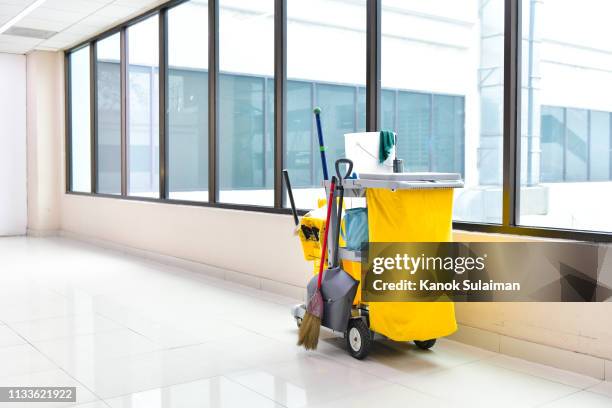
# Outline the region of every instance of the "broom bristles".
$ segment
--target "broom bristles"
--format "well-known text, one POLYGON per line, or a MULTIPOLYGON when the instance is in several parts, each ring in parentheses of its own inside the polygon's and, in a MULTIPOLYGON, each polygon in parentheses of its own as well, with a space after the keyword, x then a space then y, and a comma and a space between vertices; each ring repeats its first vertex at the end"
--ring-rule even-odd
POLYGON ((302 322, 299 328, 298 345, 302 345, 308 350, 313 350, 317 348, 319 337, 321 322, 320 318, 308 312, 306 312, 302 322))

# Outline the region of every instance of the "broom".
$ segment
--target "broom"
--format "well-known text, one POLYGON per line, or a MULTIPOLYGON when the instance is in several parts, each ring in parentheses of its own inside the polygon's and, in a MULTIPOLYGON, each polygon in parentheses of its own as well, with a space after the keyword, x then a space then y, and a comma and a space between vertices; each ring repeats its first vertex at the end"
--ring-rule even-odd
POLYGON ((331 181, 329 199, 327 205, 327 211, 325 229, 323 236, 322 251, 319 269, 317 288, 314 293, 308 301, 305 315, 299 328, 298 339, 298 345, 303 345, 308 350, 315 350, 318 344, 321 322, 323 316, 324 302, 321 292, 321 286, 327 248, 327 241, 331 215, 332 202, 334 198, 334 191, 337 177, 333 176, 331 181))

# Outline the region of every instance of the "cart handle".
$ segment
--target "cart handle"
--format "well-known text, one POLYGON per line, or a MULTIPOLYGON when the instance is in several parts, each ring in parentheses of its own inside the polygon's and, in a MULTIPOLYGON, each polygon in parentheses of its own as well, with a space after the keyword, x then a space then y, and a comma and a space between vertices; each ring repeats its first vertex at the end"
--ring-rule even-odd
POLYGON ((347 179, 352 173, 353 165, 353 161, 347 158, 342 158, 335 161, 335 168, 338 179, 338 183, 341 185, 343 179, 347 179), (340 170, 340 165, 342 164, 346 164, 347 166, 347 170, 344 176, 342 176, 340 170))
POLYGON ((286 169, 283 169, 282 172, 290 202, 291 206, 291 209, 294 220, 295 225, 297 226, 299 225, 299 221, 293 194, 291 185, 288 172, 286 169))

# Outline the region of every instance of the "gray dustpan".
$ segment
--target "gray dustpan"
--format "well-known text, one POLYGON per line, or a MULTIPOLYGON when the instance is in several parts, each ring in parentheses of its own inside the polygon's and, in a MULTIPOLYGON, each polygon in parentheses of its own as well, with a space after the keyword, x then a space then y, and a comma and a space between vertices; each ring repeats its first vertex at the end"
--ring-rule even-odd
MULTIPOLYGON (((347 330, 348 324, 351 314, 352 303, 355 297, 359 282, 353 278, 339 267, 333 267, 325 270, 322 280, 321 292, 324 302, 324 310, 321 325, 333 330, 343 332, 347 330)), ((310 280, 307 287, 308 299, 313 295, 317 287, 317 275, 310 280)))
MULTIPOLYGON (((352 168, 352 162, 348 159, 338 159, 335 165, 339 183, 336 189, 339 195, 339 199, 337 215, 334 234, 334 246, 332 267, 325 270, 322 279, 321 288, 321 292, 324 302, 324 310, 321 325, 333 330, 343 332, 347 330, 349 320, 351 316, 351 312, 353 301, 355 297, 359 282, 343 270, 339 265, 339 240, 342 212, 344 190, 342 186, 342 179, 339 169, 339 163, 345 163, 349 166, 345 177, 351 174, 352 168)), ((316 274, 310 281, 307 286, 309 300, 316 290, 318 282, 316 274)))

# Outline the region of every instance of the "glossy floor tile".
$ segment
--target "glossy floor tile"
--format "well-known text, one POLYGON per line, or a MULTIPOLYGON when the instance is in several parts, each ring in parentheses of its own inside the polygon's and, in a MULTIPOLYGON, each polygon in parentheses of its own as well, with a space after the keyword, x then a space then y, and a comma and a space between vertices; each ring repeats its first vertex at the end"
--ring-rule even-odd
POLYGON ((383 380, 354 368, 338 364, 324 357, 315 354, 294 361, 276 364, 264 365, 248 371, 229 374, 229 378, 282 404, 287 407, 301 407, 347 396, 384 385, 383 380))
POLYGON ((18 345, 0 348, 0 384, 4 377, 40 372, 57 368, 52 361, 29 344, 18 345))
POLYGON ((54 340, 31 342, 35 347, 61 367, 67 370, 90 363, 97 363, 113 357, 119 357, 145 353, 160 349, 162 347, 139 334, 127 328, 123 328, 99 333, 62 338, 54 340))
POLYGON ((158 388, 105 401, 113 408, 172 408, 187 407, 210 408, 220 407, 225 408, 282 408, 279 404, 224 377, 215 377, 207 379, 162 388, 158 388))
POLYGON ((101 400, 100 400, 89 403, 74 405, 72 408, 111 408, 108 404, 101 400))
POLYGON ((215 345, 205 344, 171 349, 148 353, 94 361, 70 367, 67 371, 75 378, 95 391, 102 398, 110 398, 123 395, 216 376, 246 369, 248 366, 235 357, 225 349, 215 345))
POLYGON ((385 407, 398 407, 409 406, 423 408, 440 408, 444 407, 449 408, 461 408, 460 404, 448 404, 439 399, 399 385, 384 385, 384 386, 366 390, 336 399, 331 399, 322 403, 310 404, 309 407, 316 408, 362 408, 385 407))
POLYGON ((0 324, 0 348, 4 347, 17 345, 24 344, 25 340, 21 337, 15 331, 3 324, 0 324))
POLYGON ((449 403, 456 402, 481 407, 526 407, 537 406, 556 399, 568 396, 580 390, 577 388, 499 367, 485 362, 477 362, 463 365, 419 378, 414 378, 402 384, 411 388, 439 398, 449 403))
POLYGON ((612 399, 603 395, 598 394, 585 391, 581 391, 568 396, 543 405, 542 408, 579 408, 583 407, 596 408, 607 408, 612 407, 612 399))
MULTIPOLYGON (((144 259, 61 238, 0 238, 0 260, 4 274, 0 272, 0 385, 77 386, 78 408, 310 407, 416 407, 612 407, 612 384, 443 339, 427 352, 409 343, 397 343, 377 337, 368 359, 360 361, 348 356, 343 339, 324 329, 317 352, 308 352, 296 346, 297 328, 289 313, 293 300, 144 259)), ((15 406, 40 408, 66 406, 62 404, 33 404, 15 406)))
POLYGON ((12 324, 12 328, 24 338, 31 342, 36 342, 52 340, 76 336, 86 335, 122 328, 119 324, 96 314, 77 314, 79 315, 33 320, 12 324))
POLYGON ((589 391, 607 396, 607 397, 612 398, 612 381, 603 381, 599 383, 587 389, 589 391))
POLYGON ((536 363, 526 361, 521 359, 503 355, 498 355, 486 361, 487 363, 511 370, 516 371, 574 387, 584 389, 598 384, 602 381, 592 377, 555 368, 536 363))

